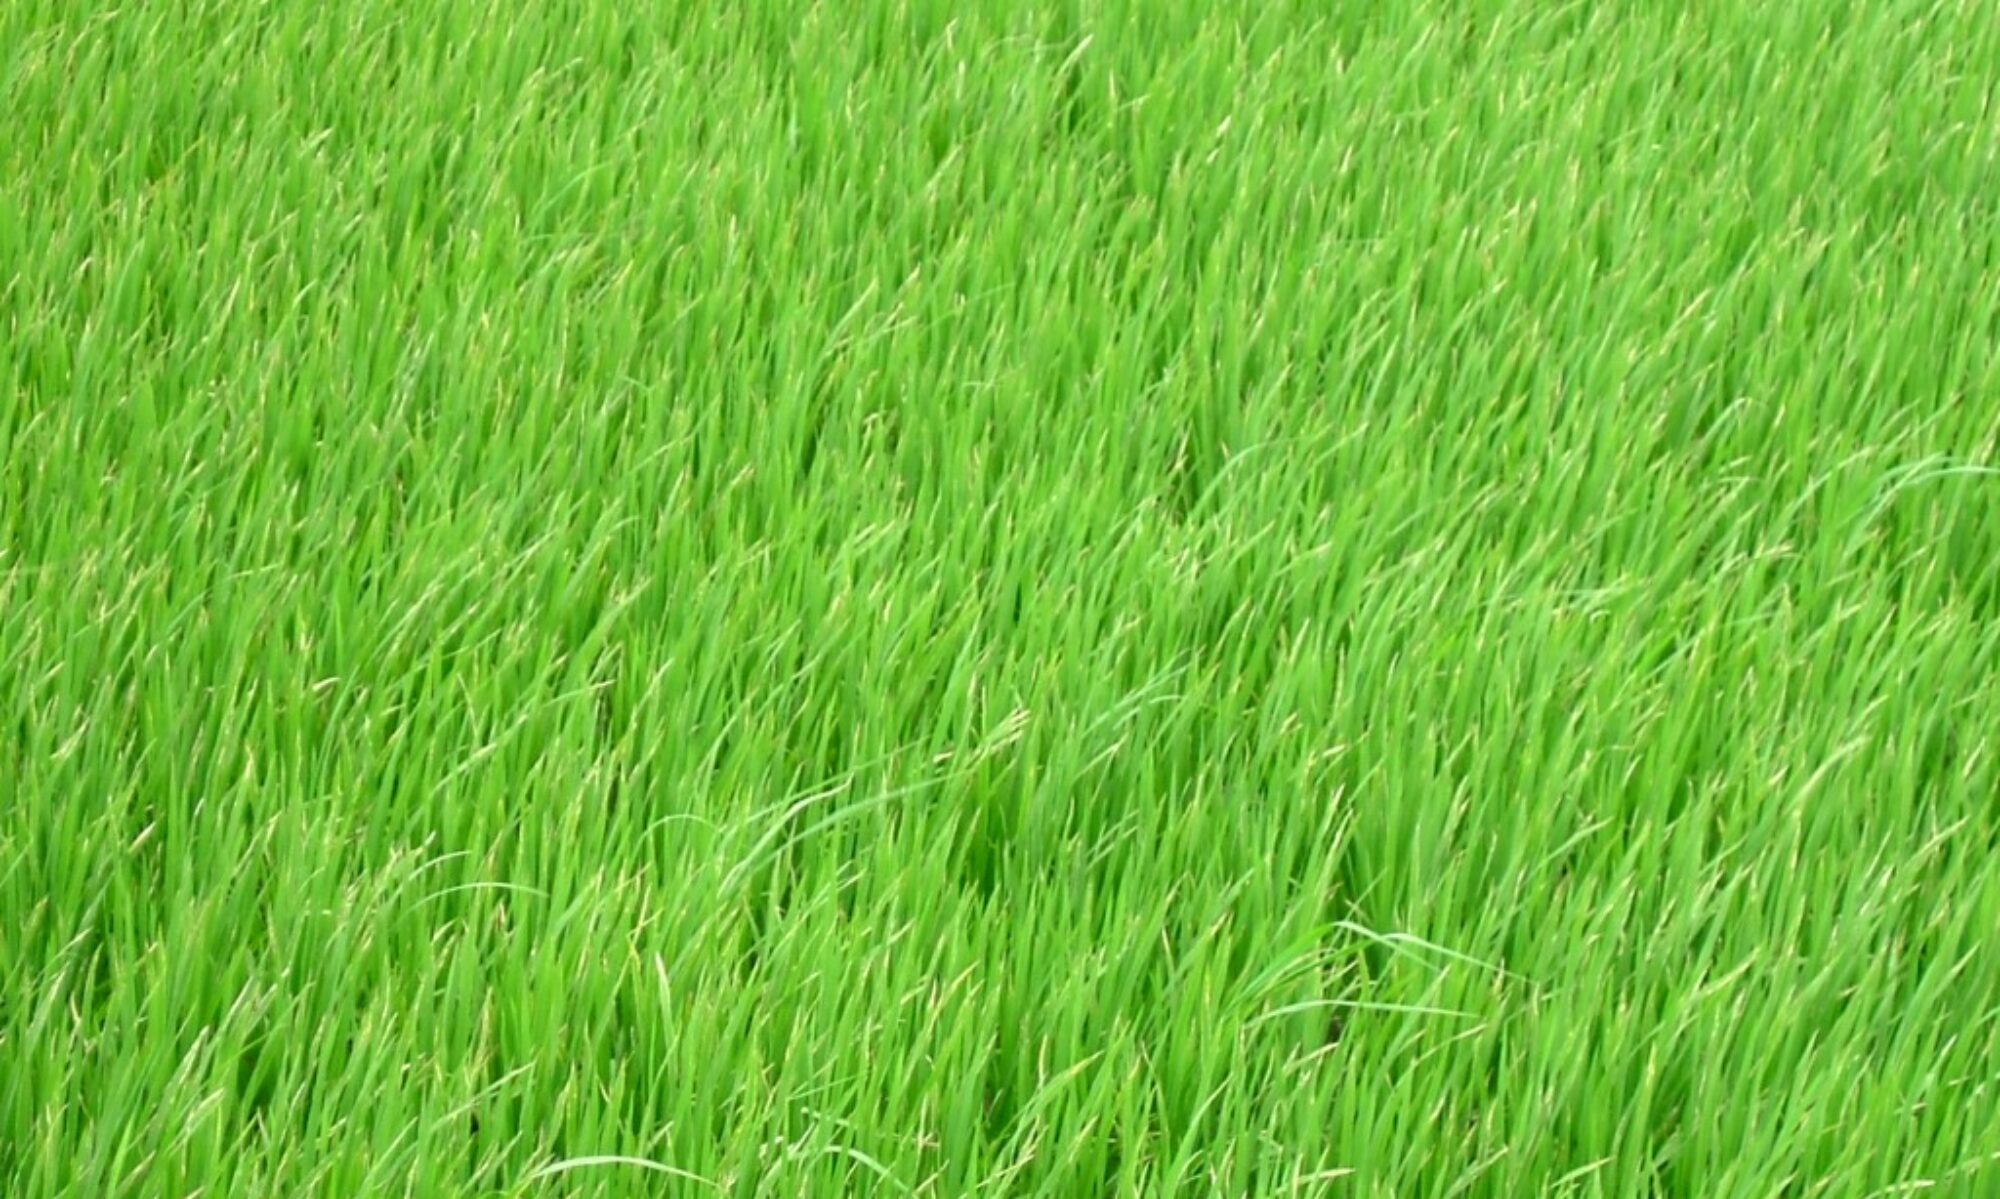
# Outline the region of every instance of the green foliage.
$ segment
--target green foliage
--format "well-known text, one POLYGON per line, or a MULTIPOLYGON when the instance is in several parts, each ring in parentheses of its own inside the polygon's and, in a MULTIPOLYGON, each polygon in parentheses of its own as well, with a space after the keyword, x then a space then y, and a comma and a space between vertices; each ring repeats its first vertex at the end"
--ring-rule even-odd
POLYGON ((11 0, 0 15, 0 1191, 11 1199, 296 1196, 1845 1197, 2000 1193, 2000 766, 2000 21, 1972 0, 1733 4, 876 0, 846 4, 449 0, 128 4, 11 0))

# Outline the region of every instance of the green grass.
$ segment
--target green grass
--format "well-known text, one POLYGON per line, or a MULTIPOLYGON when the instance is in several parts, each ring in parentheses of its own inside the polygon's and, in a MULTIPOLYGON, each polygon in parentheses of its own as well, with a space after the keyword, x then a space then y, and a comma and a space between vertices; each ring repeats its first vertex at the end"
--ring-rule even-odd
POLYGON ((1636 3, 995 0, 154 3, 14 0, 0 6, 0 1186, 7 1199, 467 1196, 1849 1197, 2000 1194, 2000 22, 1981 0, 1636 3))

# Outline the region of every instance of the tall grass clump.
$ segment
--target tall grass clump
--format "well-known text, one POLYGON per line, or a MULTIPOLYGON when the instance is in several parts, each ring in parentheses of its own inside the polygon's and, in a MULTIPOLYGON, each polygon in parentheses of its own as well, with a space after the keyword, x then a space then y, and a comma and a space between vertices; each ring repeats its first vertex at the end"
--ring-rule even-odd
POLYGON ((1977 0, 1508 4, 1495 0, 858 0, 852 3, 10 0, 0 13, 0 1187, 7 1199, 740 1196, 1843 1199, 2000 1193, 2000 20, 1977 0))

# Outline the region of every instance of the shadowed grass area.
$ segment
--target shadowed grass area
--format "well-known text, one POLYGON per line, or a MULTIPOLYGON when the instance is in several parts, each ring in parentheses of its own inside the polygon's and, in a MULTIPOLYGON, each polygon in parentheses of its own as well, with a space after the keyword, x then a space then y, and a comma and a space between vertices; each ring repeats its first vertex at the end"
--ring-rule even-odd
POLYGON ((2000 241, 2000 26, 1985 3, 1014 2, 96 3, 14 0, 0 10, 0 1185, 8 1199, 286 1196, 1807 1197, 2000 1194, 2000 241))

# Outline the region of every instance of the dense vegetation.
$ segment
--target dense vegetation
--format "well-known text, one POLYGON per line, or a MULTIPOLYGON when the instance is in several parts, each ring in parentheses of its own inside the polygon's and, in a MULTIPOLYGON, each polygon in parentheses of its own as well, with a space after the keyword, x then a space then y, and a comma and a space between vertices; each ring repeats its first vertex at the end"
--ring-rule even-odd
POLYGON ((2000 473, 2000 21, 1978 0, 1763 3, 991 0, 182 3, 10 0, 0 13, 0 1183, 8 1199, 302 1196, 1844 1197, 2000 1194, 2000 473))

